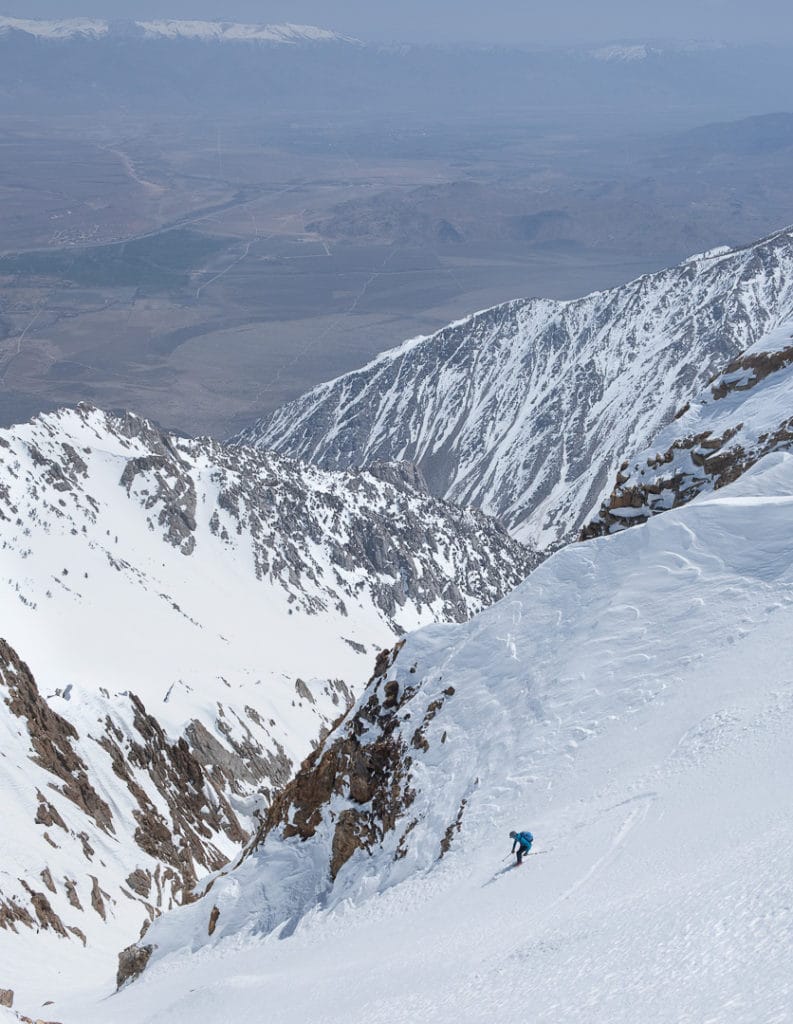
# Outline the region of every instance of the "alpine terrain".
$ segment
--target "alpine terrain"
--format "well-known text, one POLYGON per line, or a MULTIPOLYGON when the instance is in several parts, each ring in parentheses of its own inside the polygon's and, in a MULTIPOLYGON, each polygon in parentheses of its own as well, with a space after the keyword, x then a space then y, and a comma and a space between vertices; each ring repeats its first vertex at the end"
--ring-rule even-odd
POLYGON ((482 514, 459 509, 425 494, 419 474, 409 465, 373 467, 372 472, 330 473, 272 454, 169 435, 144 419, 82 407, 37 417, 27 425, 0 432, 0 583, 3 613, 0 652, 0 772, 4 819, 0 850, 0 989, 55 995, 90 963, 112 971, 118 949, 129 944, 158 912, 190 899, 199 877, 222 868, 254 833, 270 800, 359 691, 377 652, 414 627, 438 620, 462 621, 506 593, 536 565, 535 556, 482 514), (47 978, 30 973, 34 963, 49 964, 47 978))
POLYGON ((664 272, 644 276, 624 286, 569 302, 532 298, 500 305, 453 324, 433 336, 412 339, 362 368, 316 388, 242 434, 239 440, 313 461, 326 468, 345 468, 380 460, 410 460, 419 466, 433 493, 500 517, 516 537, 544 549, 574 537, 609 494, 616 471, 627 453, 643 449, 675 412, 731 359, 793 316, 793 231, 787 229, 746 248, 706 252, 664 272))
POLYGON ((370 684, 343 721, 273 802, 257 834, 231 868, 215 875, 198 901, 156 919, 140 943, 120 956, 119 994, 90 1008, 81 996, 58 1007, 64 1022, 163 1022, 253 1020, 264 1011, 272 1022, 485 1022, 525 1005, 539 1022, 729 1021, 738 1024, 781 1022, 789 1016, 793 886, 790 878, 793 688, 788 656, 793 625, 793 455, 769 452, 733 482, 617 535, 566 546, 546 560, 511 594, 466 624, 426 626, 378 657, 370 684), (508 830, 531 829, 535 847, 519 869, 510 865, 508 830))
POLYGON ((789 44, 378 45, 316 27, 168 19, 0 18, 0 108, 8 249, 0 265, 0 1024, 791 1024, 793 1020, 793 227, 744 246, 710 248, 662 271, 570 300, 513 295, 510 273, 551 282, 557 297, 585 291, 676 260, 687 250, 763 234, 788 200, 793 116, 776 111, 790 89, 789 44), (173 423, 227 436, 225 442, 103 409, 149 393, 173 423), (409 331, 436 327, 476 306, 492 305, 408 341, 282 405, 310 384, 366 361, 409 331), (685 240, 644 263, 643 224, 668 217, 647 235, 685 240))
POLYGON ((594 520, 583 529, 584 538, 614 531, 646 521, 649 516, 684 503, 701 493, 716 490, 737 478, 766 453, 793 448, 793 322, 785 323, 760 339, 728 364, 696 398, 682 406, 672 423, 658 434, 649 448, 621 465, 614 490, 594 520))

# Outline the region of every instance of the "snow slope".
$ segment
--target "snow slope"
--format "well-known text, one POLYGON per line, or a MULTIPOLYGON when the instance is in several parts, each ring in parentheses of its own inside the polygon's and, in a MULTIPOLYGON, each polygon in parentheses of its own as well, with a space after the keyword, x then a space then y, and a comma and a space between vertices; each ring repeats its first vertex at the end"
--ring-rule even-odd
POLYGON ((727 361, 793 315, 793 232, 786 230, 741 250, 718 249, 615 289, 567 302, 531 298, 498 306, 381 355, 369 365, 316 388, 245 432, 240 438, 336 469, 377 459, 408 459, 419 464, 433 492, 499 516, 516 536, 543 548, 572 537, 608 494, 617 467, 627 452, 641 450, 691 394, 697 392, 727 361))
POLYGON ((793 906, 790 736, 793 730, 793 676, 789 659, 793 616, 793 455, 767 454, 737 482, 627 532, 567 547, 551 557, 508 597, 464 625, 425 627, 384 660, 356 708, 288 788, 248 855, 198 902, 157 920, 143 941, 156 948, 146 972, 109 1001, 77 992, 56 1007, 65 1024, 107 1020, 145 1024, 242 1020, 350 1022, 490 1022, 530 1006, 532 1019, 547 1024, 650 1024, 711 1021, 738 1024, 782 1024, 790 1019, 793 906), (509 828, 531 828, 536 850, 520 870, 503 870, 509 828))
POLYGON ((19 981, 54 942, 60 964, 72 964, 75 956, 111 957, 136 937, 143 921, 185 897, 200 876, 219 868, 251 835, 262 807, 361 687, 376 652, 410 628, 439 619, 464 619, 510 590, 536 563, 530 553, 484 516, 444 504, 411 486, 418 478, 403 467, 377 467, 374 473, 330 474, 277 456, 167 435, 146 421, 82 406, 0 432, 0 632, 13 646, 0 645, 0 789, 8 828, 0 840, 0 981, 19 981))
POLYGON ((733 481, 767 453, 776 450, 790 450, 793 446, 793 322, 787 322, 763 337, 735 359, 690 402, 686 403, 672 422, 655 437, 651 446, 621 465, 615 488, 593 521, 584 528, 584 535, 593 536, 635 525, 653 515, 691 500, 696 494, 717 489, 733 481))

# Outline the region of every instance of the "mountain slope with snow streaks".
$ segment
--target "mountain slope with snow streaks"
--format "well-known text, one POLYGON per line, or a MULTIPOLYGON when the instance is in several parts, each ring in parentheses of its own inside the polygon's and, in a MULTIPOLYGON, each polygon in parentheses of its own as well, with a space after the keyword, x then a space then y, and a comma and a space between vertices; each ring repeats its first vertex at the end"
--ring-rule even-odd
POLYGON ((567 302, 533 299, 498 306, 383 354, 367 366, 314 389, 242 434, 240 439, 337 469, 376 460, 407 459, 419 465, 434 493, 498 516, 515 536, 543 548, 572 537, 609 493, 611 481, 626 451, 641 450, 685 401, 736 355, 793 315, 793 233, 787 230, 740 250, 719 249, 614 289, 567 302))

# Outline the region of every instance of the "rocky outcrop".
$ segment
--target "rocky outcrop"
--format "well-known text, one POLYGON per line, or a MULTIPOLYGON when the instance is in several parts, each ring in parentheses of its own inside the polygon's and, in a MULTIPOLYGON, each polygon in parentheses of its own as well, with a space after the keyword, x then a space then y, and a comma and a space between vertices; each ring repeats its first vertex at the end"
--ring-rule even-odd
POLYGON ((587 540, 646 522, 652 516, 687 503, 704 492, 715 491, 736 480, 768 453, 793 449, 793 324, 787 323, 768 334, 735 359, 679 411, 672 424, 659 434, 650 448, 621 464, 612 492, 603 503, 597 515, 581 531, 580 539, 587 540))
MULTIPOLYGON (((191 749, 188 736, 171 743, 158 722, 147 712, 139 698, 131 696, 133 724, 137 737, 125 746, 121 746, 122 736, 108 716, 104 735, 99 742, 110 756, 114 773, 125 783, 135 804, 133 815, 136 824, 134 838, 137 845, 164 868, 163 880, 172 881, 174 895, 181 901, 188 899, 197 879, 197 871, 213 871, 223 866, 227 859, 213 843, 213 837, 223 834, 234 844, 240 845, 249 837, 229 802, 227 794, 243 794, 242 782, 228 768, 240 759, 213 738, 213 748, 220 760, 202 765, 191 749), (147 792, 138 781, 141 771, 146 771, 153 785, 147 792), (169 812, 166 818, 150 796, 152 789, 160 806, 165 802, 169 812)), ((265 774, 256 777, 248 772, 248 779, 261 785, 270 778, 265 774)), ((140 873, 136 873, 132 887, 139 891, 144 883, 140 873)), ((206 741, 199 754, 206 759, 206 741)), ((199 733, 198 723, 193 723, 193 734, 199 733)), ((202 725, 200 733, 210 736, 202 725)))
POLYGON ((130 459, 122 474, 120 482, 129 496, 134 489, 142 499, 144 509, 158 508, 157 523, 164 531, 164 538, 185 555, 191 554, 195 546, 196 514, 196 497, 194 484, 186 470, 188 466, 177 455, 170 459, 166 456, 155 455, 130 459))
MULTIPOLYGON (((472 786, 462 779, 452 806, 444 796, 437 807, 427 786, 427 767, 443 755, 450 725, 448 706, 456 697, 456 688, 433 674, 431 679, 418 675, 417 664, 404 663, 402 640, 393 648, 380 651, 369 683, 353 709, 340 719, 324 742, 303 761, 294 778, 274 798, 253 840, 229 867, 216 874, 196 903, 180 910, 178 920, 194 922, 196 944, 217 940, 251 926, 258 934, 299 917, 318 901, 327 906, 337 890, 346 893, 354 863, 361 869, 363 859, 378 858, 380 876, 388 876, 390 866, 398 876, 405 863, 436 862, 447 854, 461 829, 472 786), (434 842, 428 844, 429 816, 442 820, 434 842), (248 897, 252 886, 258 894, 254 906, 248 897)), ((161 927, 156 921, 146 935, 146 942, 160 956, 173 942, 174 928, 172 919, 161 927)))
MULTIPOLYGON (((73 696, 45 698, 28 667, 6 641, 0 639, 0 714, 10 717, 17 746, 4 749, 4 759, 27 761, 28 767, 14 782, 14 791, 23 794, 29 784, 29 820, 14 825, 23 852, 15 869, 7 863, 0 879, 0 930, 13 934, 42 930, 85 945, 97 936, 97 924, 110 926, 134 905, 134 932, 164 909, 192 900, 198 877, 221 868, 251 837, 255 814, 290 775, 292 763, 276 740, 274 749, 267 746, 270 724, 253 708, 219 707, 214 731, 197 718, 177 738, 171 736, 137 696, 129 693, 90 701, 88 716, 82 717, 73 696), (57 713, 50 704, 56 698, 66 714, 57 713), (243 818, 240 810, 255 797, 256 801, 243 818), (62 874, 65 857, 69 874, 62 874)), ((132 976, 145 959, 136 953, 120 972, 132 976)), ((5 813, 18 812, 10 803, 5 813)))
MULTIPOLYGON (((446 701, 455 695, 455 687, 447 686, 433 699, 425 700, 418 685, 401 684, 389 677, 404 643, 400 642, 393 649, 380 652, 366 690, 352 714, 342 720, 323 746, 304 760, 297 774, 272 803, 260 830, 244 855, 249 857, 273 834, 286 841, 295 836, 306 842, 331 825, 328 873, 332 881, 357 850, 370 853, 403 824, 415 797, 411 771, 415 751, 426 752, 431 748, 427 734, 430 724, 442 711, 446 701)), ((455 821, 451 823, 439 855, 447 851, 454 831, 459 831, 466 802, 462 801, 455 821)), ((399 842, 398 859, 402 858, 412 827, 408 826, 399 842)))
MULTIPOLYGON (((340 813, 334 829, 329 870, 332 880, 357 849, 370 849, 391 830, 412 801, 409 779, 410 758, 404 740, 395 736, 400 705, 411 695, 408 689, 400 695, 386 682, 382 696, 374 689, 366 703, 357 710, 335 741, 311 754, 296 777, 273 801, 256 842, 261 842, 275 829, 286 839, 296 835, 305 840, 311 838, 322 820, 324 811, 333 796, 345 797, 354 805, 340 813)), ((375 679, 383 678, 399 649, 400 644, 393 652, 383 652, 378 660, 375 679)))
MULTIPOLYGON (((82 811, 103 831, 114 832, 113 817, 109 806, 96 791, 89 778, 87 766, 75 750, 74 742, 78 737, 77 731, 72 724, 54 712, 42 697, 28 668, 6 641, 0 639, 0 692, 11 714, 24 721, 33 752, 32 761, 60 780, 59 791, 82 811)), ((50 805, 42 798, 41 807, 45 809, 36 818, 44 823, 63 825, 57 812, 45 810, 50 805)))
POLYGON ((127 983, 140 976, 147 966, 153 952, 153 947, 149 945, 141 945, 133 944, 120 953, 118 959, 118 968, 116 978, 117 989, 121 988, 127 983))

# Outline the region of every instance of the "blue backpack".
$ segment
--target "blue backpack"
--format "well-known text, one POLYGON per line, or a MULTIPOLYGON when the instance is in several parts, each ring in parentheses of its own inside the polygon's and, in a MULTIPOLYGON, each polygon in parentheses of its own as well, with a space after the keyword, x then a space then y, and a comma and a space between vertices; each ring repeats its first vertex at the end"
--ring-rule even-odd
POLYGON ((516 838, 526 850, 530 850, 534 838, 531 832, 525 831, 527 832, 521 832, 517 834, 516 838))

